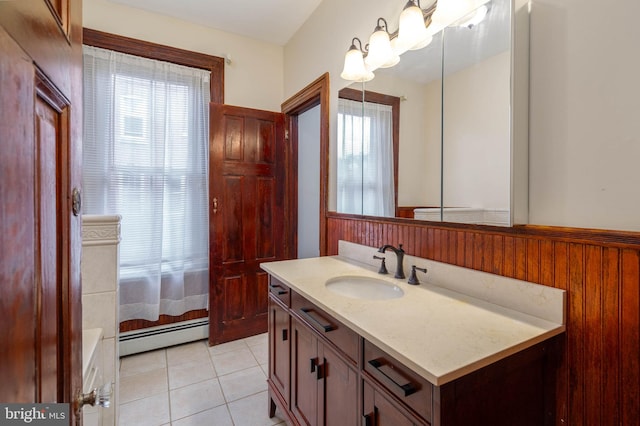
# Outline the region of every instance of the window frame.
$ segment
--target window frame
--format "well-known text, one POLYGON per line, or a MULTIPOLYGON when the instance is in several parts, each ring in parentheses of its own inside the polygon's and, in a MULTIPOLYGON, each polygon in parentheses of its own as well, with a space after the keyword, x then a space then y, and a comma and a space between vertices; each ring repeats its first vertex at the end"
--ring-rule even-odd
POLYGON ((108 33, 87 28, 83 28, 83 44, 138 56, 206 70, 211 71, 210 88, 210 102, 224 105, 224 58, 162 45, 145 41, 108 33))

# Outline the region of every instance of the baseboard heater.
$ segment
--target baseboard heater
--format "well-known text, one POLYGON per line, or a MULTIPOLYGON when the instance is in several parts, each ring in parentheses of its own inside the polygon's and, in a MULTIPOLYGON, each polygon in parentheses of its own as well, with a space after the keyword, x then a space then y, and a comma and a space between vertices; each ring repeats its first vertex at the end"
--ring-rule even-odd
POLYGON ((204 339, 207 339, 209 335, 209 322, 207 318, 201 319, 190 320, 177 323, 153 327, 121 333, 119 339, 119 353, 121 357, 124 356, 176 345, 204 339))

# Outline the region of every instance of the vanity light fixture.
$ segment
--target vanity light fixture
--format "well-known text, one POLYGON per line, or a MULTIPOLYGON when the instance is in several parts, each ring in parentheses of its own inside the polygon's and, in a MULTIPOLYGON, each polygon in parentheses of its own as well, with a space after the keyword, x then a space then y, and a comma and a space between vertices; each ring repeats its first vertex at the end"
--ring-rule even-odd
POLYGON ((487 4, 491 0, 437 0, 426 9, 421 9, 420 0, 408 0, 399 18, 399 29, 395 32, 390 34, 385 18, 378 18, 377 24, 367 46, 363 50, 361 41, 357 37, 352 39, 352 44, 345 56, 344 68, 340 76, 346 80, 360 82, 371 81, 374 77, 373 71, 378 68, 392 67, 400 61, 400 55, 408 50, 416 50, 426 47, 432 40, 432 36, 447 27, 452 25, 472 28, 483 20, 487 15, 489 8, 487 4), (356 39, 361 47, 356 47, 356 39))
POLYGON ((483 21, 486 16, 488 12, 489 8, 486 4, 481 4, 476 10, 465 16, 456 22, 457 27, 458 26, 471 28, 483 21))
POLYGON ((446 27, 451 25, 470 28, 479 23, 484 19, 489 9, 486 4, 490 0, 439 0, 437 9, 432 16, 432 23, 434 27, 434 33, 446 27))
POLYGON ((382 18, 378 18, 377 24, 369 40, 367 56, 365 57, 364 62, 367 68, 372 71, 378 68, 384 68, 391 67, 397 64, 400 60, 399 56, 393 51, 390 40, 386 19, 382 18))
POLYGON ((372 80, 374 78, 374 74, 365 67, 364 57, 361 40, 355 36, 352 40, 352 44, 345 57, 344 67, 341 75, 342 79, 359 82, 364 82, 372 80), (356 47, 356 40, 360 46, 361 47, 356 47))
POLYGON ((432 35, 426 27, 423 11, 420 5, 420 0, 409 0, 406 4, 400 16, 399 21, 398 37, 394 39, 395 41, 395 47, 399 53, 403 53, 408 50, 416 50, 427 46, 432 40, 432 35))

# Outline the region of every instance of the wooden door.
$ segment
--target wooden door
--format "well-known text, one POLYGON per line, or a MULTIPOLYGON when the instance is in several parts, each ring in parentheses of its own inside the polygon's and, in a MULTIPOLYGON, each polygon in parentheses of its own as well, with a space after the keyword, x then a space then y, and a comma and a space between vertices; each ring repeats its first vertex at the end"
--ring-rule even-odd
POLYGON ((350 367, 344 359, 326 345, 319 345, 319 358, 323 360, 322 364, 323 368, 322 375, 320 413, 322 417, 319 422, 320 424, 331 425, 354 426, 358 425, 358 376, 354 369, 350 367))
POLYGON ((75 402, 82 389, 82 324, 80 274, 81 218, 72 213, 72 188, 80 188, 82 105, 81 2, 72 0, 34 0, 18 2, 0 2, 0 235, 0 282, 2 286, 0 332, 2 347, 0 362, 0 401, 7 403, 58 402, 71 403, 71 425, 82 420, 75 402))
POLYGON ((284 135, 284 114, 216 104, 210 104, 210 168, 209 172, 210 192, 210 334, 209 341, 212 345, 253 335, 267 331, 268 301, 268 275, 259 268, 261 262, 285 259, 290 249, 285 235, 286 229, 285 207, 287 201, 286 184, 286 155, 284 135))
POLYGON ((269 378, 285 400, 289 405, 290 373, 290 318, 289 313, 276 302, 270 300, 269 304, 270 308, 269 319, 269 378))
POLYGON ((309 328, 292 318, 291 367, 292 378, 291 383, 291 410, 300 425, 314 426, 318 424, 318 382, 321 378, 321 363, 318 358, 318 341, 309 328))

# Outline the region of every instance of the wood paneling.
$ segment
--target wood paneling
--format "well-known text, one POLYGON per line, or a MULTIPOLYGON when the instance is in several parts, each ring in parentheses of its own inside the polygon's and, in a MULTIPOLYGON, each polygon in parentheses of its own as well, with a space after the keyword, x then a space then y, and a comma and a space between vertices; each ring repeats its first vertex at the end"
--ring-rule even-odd
POLYGON ((121 333, 140 329, 169 324, 202 318, 203 319, 208 317, 208 309, 202 309, 200 310, 195 310, 187 312, 185 314, 178 316, 161 315, 157 321, 139 320, 131 320, 120 322, 119 329, 121 333))
POLYGON ((550 394, 555 394, 555 424, 588 425, 636 425, 640 420, 640 233, 532 226, 506 228, 456 224, 418 223, 392 219, 386 220, 329 215, 327 219, 328 254, 337 254, 338 239, 371 246, 403 243, 408 254, 567 290, 567 331, 558 344, 558 366, 550 394))

